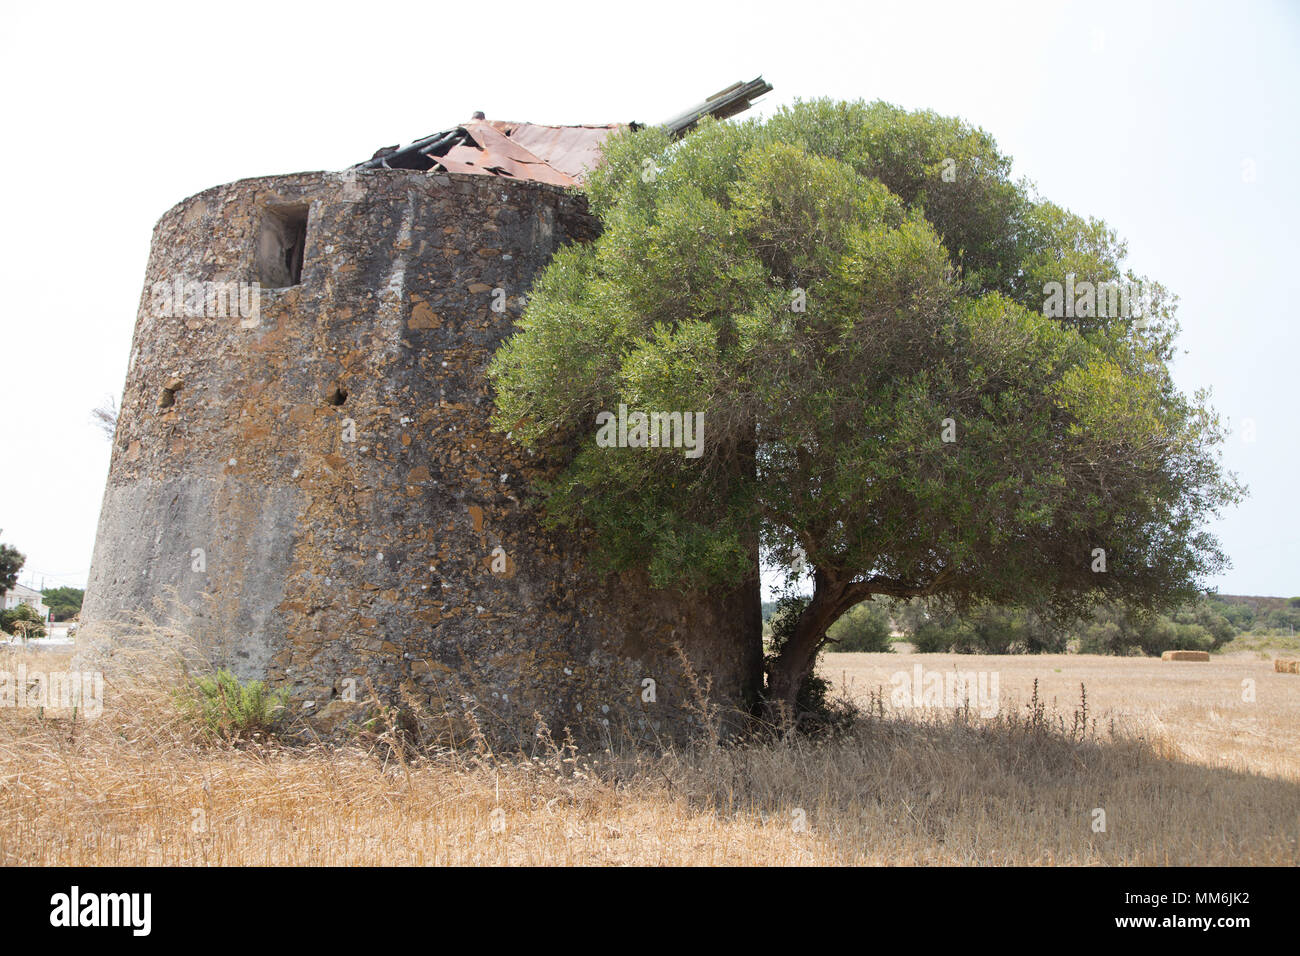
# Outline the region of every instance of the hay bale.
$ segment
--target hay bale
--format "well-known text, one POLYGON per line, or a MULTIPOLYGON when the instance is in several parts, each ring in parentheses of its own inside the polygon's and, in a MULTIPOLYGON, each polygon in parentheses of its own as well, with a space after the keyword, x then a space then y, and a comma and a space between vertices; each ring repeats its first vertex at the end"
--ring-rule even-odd
POLYGON ((1285 673, 1300 674, 1300 659, 1279 659, 1274 659, 1274 667, 1276 672, 1285 673))
POLYGON ((1161 657, 1162 661, 1184 661, 1207 662, 1211 659, 1208 652, 1204 651, 1188 650, 1170 650, 1162 653, 1161 657))

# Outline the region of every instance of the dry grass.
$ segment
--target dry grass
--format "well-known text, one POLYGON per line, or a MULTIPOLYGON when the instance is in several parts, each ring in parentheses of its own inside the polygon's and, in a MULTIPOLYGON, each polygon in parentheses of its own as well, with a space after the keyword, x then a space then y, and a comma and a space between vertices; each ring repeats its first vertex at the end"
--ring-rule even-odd
MULTIPOLYGON (((850 734, 823 744, 794 739, 731 748, 703 745, 690 752, 579 754, 543 739, 532 756, 497 757, 480 745, 465 751, 415 755, 388 746, 383 736, 349 746, 237 747, 202 742, 176 714, 165 680, 138 676, 111 684, 104 715, 94 722, 11 708, 0 710, 0 863, 109 865, 498 864, 1296 864, 1300 805, 1295 680, 1266 670, 1267 662, 1218 662, 1187 671, 1154 662, 1092 658, 949 658, 945 656, 833 655, 824 672, 845 679, 873 710, 850 734), (999 668, 1003 711, 990 721, 949 711, 924 717, 888 706, 889 674, 919 661, 927 667, 999 668), (1257 679, 1259 702, 1252 711, 1230 700, 1241 674, 1257 679), (1035 675, 1045 698, 1029 708, 1009 696, 1029 689, 1035 675), (1079 680, 1087 682, 1089 715, 1080 728, 1079 680), (1093 832, 1094 808, 1106 810, 1106 832, 1093 832), (887 700, 870 698, 881 684, 887 700)), ((65 668, 67 652, 0 651, 0 670, 14 671, 20 654, 32 670, 65 668)))

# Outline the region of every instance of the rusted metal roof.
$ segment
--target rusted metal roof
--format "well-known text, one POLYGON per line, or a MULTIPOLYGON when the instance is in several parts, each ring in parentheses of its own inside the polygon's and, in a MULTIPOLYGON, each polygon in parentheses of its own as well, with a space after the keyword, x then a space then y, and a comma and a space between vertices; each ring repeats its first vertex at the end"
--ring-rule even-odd
MULTIPOLYGON (((638 123, 567 126, 559 126, 487 120, 478 112, 473 119, 460 126, 427 136, 402 147, 385 147, 355 168, 386 168, 420 170, 444 170, 448 172, 494 176, 572 187, 581 185, 587 173, 599 166, 603 142, 613 133, 624 128, 640 129, 638 123)), ((761 76, 747 83, 735 83, 683 114, 662 125, 675 137, 686 134, 706 114, 722 119, 749 109, 754 99, 773 89, 761 76)))
POLYGON ((451 147, 434 162, 447 171, 502 176, 569 187, 580 185, 584 174, 600 162, 600 147, 606 137, 621 127, 616 124, 572 127, 506 122, 471 121, 463 127, 467 135, 464 142, 451 147))
POLYGON ((552 126, 523 123, 509 123, 497 121, 491 124, 510 138, 515 143, 537 156, 554 169, 581 182, 586 173, 598 166, 602 159, 601 151, 604 140, 626 124, 568 126, 552 126))
POLYGON ((359 166, 443 170, 450 172, 497 176, 569 187, 581 185, 586 174, 601 161, 601 145, 608 136, 629 124, 558 126, 476 119, 449 130, 426 137, 402 149, 390 148, 378 151, 373 158, 359 166))

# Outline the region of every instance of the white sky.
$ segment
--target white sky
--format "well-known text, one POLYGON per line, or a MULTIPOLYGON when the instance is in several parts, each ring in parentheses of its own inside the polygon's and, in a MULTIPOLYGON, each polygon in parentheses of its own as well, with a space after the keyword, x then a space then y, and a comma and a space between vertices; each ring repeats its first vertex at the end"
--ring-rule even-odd
POLYGON ((1251 486, 1252 498, 1214 525, 1236 566, 1216 583, 1226 593, 1300 595, 1296 382, 1300 375, 1295 287, 1300 257, 1300 3, 909 4, 741 3, 487 3, 277 4, 265 2, 212 5, 28 4, 9 9, 0 43, 0 79, 6 92, 0 164, 8 186, 0 235, 0 277, 11 301, 0 317, 5 408, 0 430, 0 538, 28 555, 23 582, 85 586, 109 457, 109 443, 89 424, 89 411, 108 395, 120 396, 153 224, 171 205, 204 188, 250 176, 347 167, 382 147, 443 129, 482 109, 489 118, 564 123, 663 120, 732 82, 762 74, 777 88, 760 103, 763 114, 796 97, 876 98, 963 117, 989 130, 1043 195, 1080 213, 1103 217, 1129 241, 1131 265, 1180 294, 1184 348, 1175 372, 1184 389, 1213 386, 1215 406, 1237 427, 1252 419, 1256 438, 1231 442, 1226 461, 1251 486))

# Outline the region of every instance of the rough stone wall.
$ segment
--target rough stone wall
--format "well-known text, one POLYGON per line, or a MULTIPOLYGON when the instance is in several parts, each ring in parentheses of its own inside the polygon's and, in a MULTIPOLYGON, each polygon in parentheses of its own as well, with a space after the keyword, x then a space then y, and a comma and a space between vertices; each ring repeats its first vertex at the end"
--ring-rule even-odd
POLYGON ((539 465, 488 426, 490 400, 483 373, 499 342, 511 332, 533 277, 560 244, 595 234, 582 199, 551 187, 484 177, 386 171, 315 173, 246 180, 206 191, 177 205, 156 225, 82 620, 90 635, 129 615, 169 613, 220 664, 291 690, 294 710, 326 728, 351 719, 372 684, 382 697, 459 710, 471 699, 487 725, 506 736, 528 734, 535 710, 551 725, 590 735, 676 731, 687 726, 691 692, 670 645, 679 641, 717 703, 737 706, 757 690, 760 655, 758 580, 730 595, 688 595, 651 590, 640 575, 598 578, 585 564, 579 541, 541 530, 527 491, 539 465), (256 325, 235 316, 160 316, 154 283, 255 280, 286 231, 276 218, 286 210, 307 211, 307 230, 300 285, 262 290, 256 325), (644 701, 644 679, 655 680, 655 702, 644 701))

